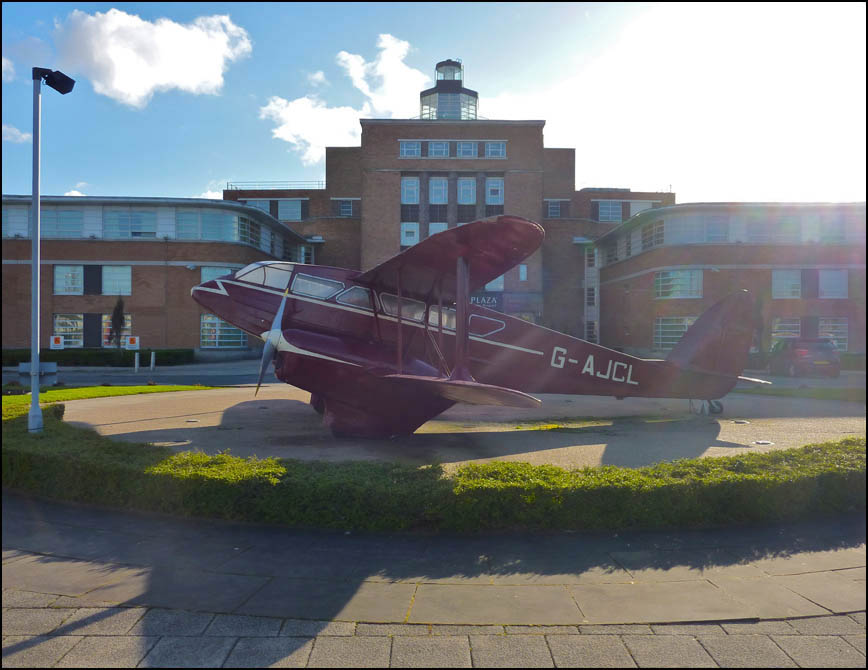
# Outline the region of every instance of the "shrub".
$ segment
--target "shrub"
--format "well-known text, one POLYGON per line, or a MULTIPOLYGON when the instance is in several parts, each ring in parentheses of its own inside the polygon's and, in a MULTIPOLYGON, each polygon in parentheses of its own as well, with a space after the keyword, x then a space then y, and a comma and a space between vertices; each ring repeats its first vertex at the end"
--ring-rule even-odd
MULTIPOLYGON (((101 366, 130 367, 134 365, 135 352, 113 348, 89 349, 40 350, 40 362, 56 362, 60 365, 73 366, 101 366)), ((164 349, 158 350, 144 349, 140 352, 140 364, 145 366, 149 364, 151 351, 156 351, 156 363, 160 366, 166 366, 187 364, 195 362, 194 349, 164 349)), ((22 362, 29 362, 31 358, 30 349, 4 349, 2 353, 2 366, 7 367, 16 366, 22 362)))

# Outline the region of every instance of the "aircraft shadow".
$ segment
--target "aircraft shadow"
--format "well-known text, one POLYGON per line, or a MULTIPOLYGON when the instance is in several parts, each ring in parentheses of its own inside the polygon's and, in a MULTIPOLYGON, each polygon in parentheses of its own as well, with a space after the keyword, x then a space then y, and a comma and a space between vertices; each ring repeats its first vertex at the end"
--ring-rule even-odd
MULTIPOLYGON (((654 570, 681 571, 681 577, 670 573, 671 580, 696 579, 754 569, 756 561, 784 560, 798 552, 824 552, 861 547, 865 541, 865 516, 859 514, 780 525, 708 530, 553 533, 407 534, 373 534, 297 529, 207 520, 180 519, 157 514, 112 510, 26 497, 3 492, 4 588, 62 594, 52 607, 80 608, 50 636, 92 635, 99 626, 126 625, 120 635, 139 635, 142 656, 159 641, 162 651, 170 650, 180 636, 214 635, 198 661, 204 667, 222 665, 235 639, 218 637, 228 615, 250 615, 249 625, 259 625, 254 637, 287 636, 272 652, 274 664, 294 653, 310 654, 311 640, 333 620, 355 621, 376 601, 379 621, 401 623, 412 609, 419 585, 578 584, 627 584, 654 570), (130 607, 150 608, 131 628, 130 607)), ((26 651, 52 638, 5 639, 4 655, 26 651)))

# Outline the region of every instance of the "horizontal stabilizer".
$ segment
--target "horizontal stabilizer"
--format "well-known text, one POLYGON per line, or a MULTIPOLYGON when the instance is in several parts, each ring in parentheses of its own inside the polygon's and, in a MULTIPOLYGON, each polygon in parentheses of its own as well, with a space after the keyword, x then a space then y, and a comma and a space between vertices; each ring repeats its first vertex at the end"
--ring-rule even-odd
POLYGON ((541 405, 541 401, 534 397, 516 390, 472 381, 454 380, 450 379, 399 374, 392 374, 382 377, 404 384, 426 388, 431 392, 446 399, 469 404, 503 406, 519 408, 535 408, 541 405))

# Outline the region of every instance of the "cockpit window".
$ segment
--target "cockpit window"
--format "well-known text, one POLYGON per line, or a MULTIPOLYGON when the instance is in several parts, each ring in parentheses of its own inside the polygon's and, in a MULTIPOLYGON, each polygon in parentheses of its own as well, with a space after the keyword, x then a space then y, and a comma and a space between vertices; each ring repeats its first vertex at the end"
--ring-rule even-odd
POLYGON ((236 278, 247 282, 279 289, 284 290, 288 285, 293 267, 293 263, 257 263, 246 266, 236 274, 236 278))
POLYGON ((251 268, 250 266, 243 269, 236 274, 236 279, 242 280, 246 282, 258 284, 264 284, 265 278, 265 270, 263 266, 256 265, 251 268))
POLYGON ((344 288, 344 284, 338 281, 305 274, 297 274, 292 284, 292 292, 298 294, 310 296, 322 299, 327 299, 333 296, 339 292, 344 288))
POLYGON ((369 311, 373 310, 372 298, 370 289, 365 288, 358 286, 353 286, 338 295, 336 299, 337 303, 358 307, 369 311))
MULTIPOLYGON (((422 322, 424 319, 426 307, 425 303, 417 300, 401 297, 401 318, 418 322, 422 322)), ((384 293, 380 293, 380 300, 385 314, 397 316, 398 310, 398 299, 395 295, 384 293)))

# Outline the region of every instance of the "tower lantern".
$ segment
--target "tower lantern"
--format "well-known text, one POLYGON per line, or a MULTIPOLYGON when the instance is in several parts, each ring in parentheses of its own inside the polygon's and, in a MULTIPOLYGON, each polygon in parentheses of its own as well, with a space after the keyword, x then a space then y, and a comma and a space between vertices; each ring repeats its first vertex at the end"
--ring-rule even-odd
POLYGON ((477 120, 478 92, 463 87, 464 73, 460 59, 449 59, 437 63, 435 70, 436 87, 420 92, 420 118, 427 120, 443 119, 458 120, 477 120))

